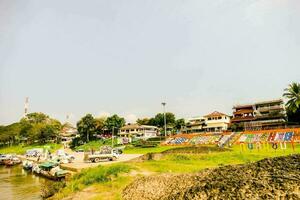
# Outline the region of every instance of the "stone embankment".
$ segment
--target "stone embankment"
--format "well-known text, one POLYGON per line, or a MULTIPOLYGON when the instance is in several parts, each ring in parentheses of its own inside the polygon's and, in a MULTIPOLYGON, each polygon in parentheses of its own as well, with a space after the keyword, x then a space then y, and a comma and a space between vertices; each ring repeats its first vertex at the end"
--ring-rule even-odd
POLYGON ((208 169, 196 174, 165 174, 139 178, 125 188, 122 195, 123 199, 128 200, 140 200, 144 199, 151 200, 160 200, 207 199, 300 199, 300 154, 288 156, 264 159, 258 162, 241 165, 230 166, 226 166, 214 169, 208 169))

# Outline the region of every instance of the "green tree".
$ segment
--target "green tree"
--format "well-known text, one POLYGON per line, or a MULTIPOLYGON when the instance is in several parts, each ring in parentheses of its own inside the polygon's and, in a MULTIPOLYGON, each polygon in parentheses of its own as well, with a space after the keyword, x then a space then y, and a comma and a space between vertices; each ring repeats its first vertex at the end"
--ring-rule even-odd
POLYGON ((119 115, 114 114, 113 116, 107 118, 105 124, 105 126, 111 133, 114 128, 114 130, 115 134, 121 127, 125 125, 125 119, 121 117, 117 116, 119 115))
POLYGON ((11 125, 1 127, 0 132, 0 139, 1 143, 7 143, 11 145, 15 144, 16 143, 19 141, 19 133, 21 128, 20 123, 12 123, 14 124, 9 124, 11 125))
POLYGON ((36 141, 40 143, 45 143, 49 140, 51 140, 56 139, 60 132, 62 128, 61 124, 58 120, 50 118, 49 116, 43 113, 31 113, 26 115, 26 117, 22 118, 20 122, 21 126, 20 134, 20 137, 26 139, 28 143, 32 143, 36 141))
POLYGON ((102 133, 105 127, 106 123, 106 121, 107 117, 98 117, 100 118, 95 118, 96 128, 96 130, 98 133, 102 133))
MULTIPOLYGON (((158 113, 154 118, 155 125, 161 128, 164 127, 164 113, 158 113)), ((166 124, 169 126, 174 126, 175 124, 175 115, 173 113, 167 112, 166 115, 166 124)))
POLYGON ((285 91, 283 95, 286 99, 287 98, 286 108, 289 122, 296 122, 300 123, 300 83, 292 82, 294 83, 289 84, 288 88, 285 89, 284 91, 285 91))
POLYGON ((150 119, 148 118, 140 118, 142 119, 137 119, 136 123, 137 122, 139 125, 150 125, 149 122, 150 124, 150 119))
POLYGON ((185 126, 185 121, 182 117, 181 119, 177 119, 175 122, 175 127, 176 131, 180 131, 182 128, 183 127, 185 126))
POLYGON ((25 119, 31 123, 43 123, 50 119, 48 115, 45 114, 40 112, 33 112, 35 113, 30 113, 26 115, 25 119))
POLYGON ((91 114, 87 114, 77 122, 77 129, 80 136, 82 140, 82 141, 87 142, 91 141, 90 140, 90 139, 94 139, 93 137, 96 133, 96 122, 94 118, 91 114))

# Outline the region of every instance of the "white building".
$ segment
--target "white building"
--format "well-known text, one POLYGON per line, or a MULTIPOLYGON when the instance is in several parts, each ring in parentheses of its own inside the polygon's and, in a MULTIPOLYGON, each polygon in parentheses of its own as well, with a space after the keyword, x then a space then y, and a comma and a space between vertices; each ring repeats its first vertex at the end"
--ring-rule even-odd
POLYGON ((209 132, 221 132, 225 130, 227 130, 228 126, 230 122, 230 117, 227 115, 216 111, 203 117, 205 120, 206 126, 204 127, 204 131, 209 132))
POLYGON ((132 138, 133 137, 147 139, 147 138, 156 137, 158 132, 158 127, 154 126, 143 125, 133 124, 129 124, 124 126, 119 130, 119 136, 122 137, 132 138))
POLYGON ((183 130, 184 132, 189 133, 203 132, 204 131, 203 129, 205 125, 205 121, 204 117, 193 117, 188 119, 184 129, 183 130))

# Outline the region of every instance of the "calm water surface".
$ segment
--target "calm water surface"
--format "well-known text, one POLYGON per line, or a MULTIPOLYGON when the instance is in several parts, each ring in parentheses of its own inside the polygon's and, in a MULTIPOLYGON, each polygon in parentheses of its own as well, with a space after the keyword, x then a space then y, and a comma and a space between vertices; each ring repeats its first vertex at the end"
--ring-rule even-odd
POLYGON ((24 170, 23 170, 21 165, 12 167, 8 167, 2 166, 0 164, 0 200, 40 200, 42 199, 40 195, 41 193, 41 188, 47 182, 49 182, 49 180, 36 176, 31 173, 24 170))

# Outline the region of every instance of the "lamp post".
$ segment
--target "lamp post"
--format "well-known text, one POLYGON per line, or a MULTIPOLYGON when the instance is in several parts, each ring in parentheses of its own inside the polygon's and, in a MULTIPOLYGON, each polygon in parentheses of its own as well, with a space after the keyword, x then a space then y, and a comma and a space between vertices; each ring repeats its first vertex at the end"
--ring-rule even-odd
POLYGON ((113 147, 113 137, 114 131, 114 127, 112 127, 112 149, 113 147))
POLYGON ((164 114, 164 124, 165 138, 167 136, 167 132, 166 123, 166 113, 165 108, 166 104, 167 103, 163 102, 162 103, 164 114))

